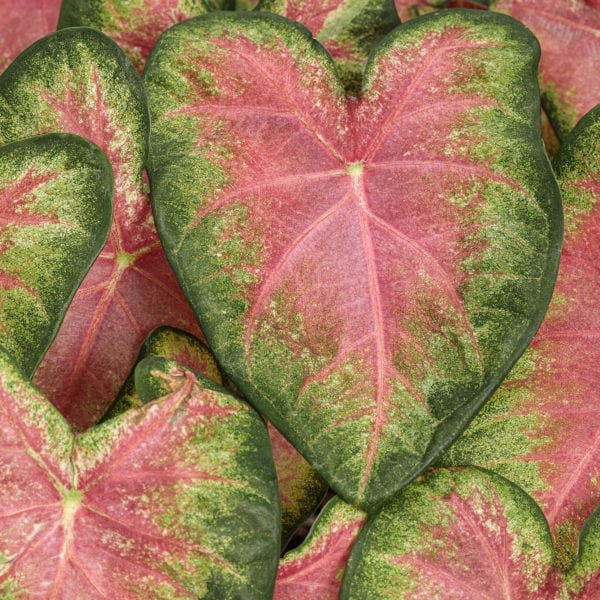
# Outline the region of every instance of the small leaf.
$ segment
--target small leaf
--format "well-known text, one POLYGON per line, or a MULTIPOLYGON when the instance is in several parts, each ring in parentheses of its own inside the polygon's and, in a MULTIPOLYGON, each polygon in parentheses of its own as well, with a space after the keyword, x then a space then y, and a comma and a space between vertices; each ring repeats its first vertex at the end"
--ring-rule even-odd
POLYGON ((143 169, 147 151, 148 115, 141 80, 117 45, 99 32, 84 28, 74 28, 57 32, 37 42, 25 51, 0 77, 0 144, 47 132, 71 132, 91 140, 105 152, 112 166, 115 179, 114 218, 109 239, 78 291, 55 340, 37 371, 34 381, 76 428, 84 429, 97 422, 115 396, 134 364, 138 350, 147 334, 158 325, 171 325, 201 335, 190 308, 180 292, 157 236, 143 179, 143 169))
MULTIPOLYGON (((273 588, 279 548, 279 511, 275 476, 265 426, 251 408, 225 393, 203 389, 193 375, 179 368, 163 374, 178 390, 161 400, 139 408, 79 435, 73 435, 63 418, 2 359, 0 371, 0 448, 3 484, 0 488, 0 545, 4 559, 0 563, 0 598, 121 598, 126 599, 267 598, 273 588)), ((146 370, 161 367, 148 358, 146 370)))
POLYGON ((100 30, 117 42, 138 70, 142 72, 147 58, 158 37, 167 29, 176 23, 204 13, 210 10, 221 10, 234 7, 232 0, 128 0, 124 2, 117 0, 63 0, 58 25, 59 29, 77 26, 87 26, 100 30))
POLYGON ((353 544, 366 520, 367 514, 345 503, 337 497, 333 497, 325 506, 315 521, 307 537, 301 546, 287 553, 280 562, 275 587, 274 600, 337 600, 345 567, 353 544))
POLYGON ((32 43, 50 33, 56 29, 61 4, 61 0, 4 0, 2 4, 2 19, 0 23, 0 73, 26 48, 32 43))
POLYGON ((385 35, 400 23, 392 0, 306 0, 262 0, 258 7, 261 10, 269 11, 299 22, 306 26, 317 40, 326 48, 334 60, 344 86, 349 93, 358 95, 365 64, 370 51, 385 35))
POLYGON ((413 478, 459 434, 529 342, 546 310, 557 267, 562 225, 558 190, 539 137, 539 108, 536 83, 537 43, 515 20, 485 11, 446 11, 399 26, 370 57, 361 100, 346 98, 330 57, 299 27, 283 19, 258 13, 213 13, 176 26, 160 38, 145 73, 152 116, 151 180, 158 226, 172 265, 226 374, 346 500, 370 511, 413 478))
POLYGON ((429 600, 433 598, 463 598, 482 600, 513 598, 521 600, 537 600, 553 597, 548 594, 552 561, 552 542, 542 513, 534 501, 515 485, 496 475, 471 468, 462 470, 440 470, 428 473, 423 481, 411 484, 382 508, 364 527, 353 547, 344 578, 340 599, 362 599, 429 600))
POLYGON ((441 464, 474 464, 494 470, 520 485, 539 502, 554 533, 559 564, 566 567, 575 555, 578 534, 584 521, 600 502, 600 383, 597 366, 600 361, 598 320, 600 316, 600 279, 597 268, 600 257, 598 234, 600 222, 600 110, 599 105, 584 117, 562 146, 554 164, 562 194, 565 214, 565 237, 558 278, 548 314, 533 342, 496 393, 442 460, 441 464))
POLYGON ((105 156, 92 144, 74 136, 57 134, 37 137, 0 147, 0 341, 26 377, 31 377, 55 335, 73 295, 107 238, 112 216, 112 172, 105 156))
POLYGON ((600 87, 598 83, 598 56, 600 52, 600 5, 597 0, 494 0, 491 9, 511 15, 524 23, 539 39, 542 49, 540 72, 543 104, 560 140, 564 138, 584 114, 600 102, 600 87))

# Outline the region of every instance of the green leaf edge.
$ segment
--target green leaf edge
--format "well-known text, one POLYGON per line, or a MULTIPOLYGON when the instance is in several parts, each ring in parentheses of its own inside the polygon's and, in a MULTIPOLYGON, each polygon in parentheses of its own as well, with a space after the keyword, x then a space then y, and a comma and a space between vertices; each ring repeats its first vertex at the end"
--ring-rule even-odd
POLYGON ((72 146, 75 150, 79 146, 78 159, 84 156, 90 166, 95 164, 99 177, 98 197, 103 205, 103 209, 101 213, 102 221, 102 226, 95 231, 95 237, 88 250, 87 259, 84 261, 86 265, 79 274, 77 282, 68 296, 64 298, 63 304, 50 330, 38 356, 27 365, 23 364, 13 356, 11 352, 0 346, 3 352, 9 357, 11 362, 26 379, 31 379, 59 330, 65 315, 81 283, 98 256, 107 241, 112 222, 114 178, 112 168, 106 156, 96 144, 80 136, 68 133, 50 133, 30 137, 8 143, 0 147, 0 158, 4 155, 13 152, 16 148, 29 147, 50 148, 55 145, 72 146))

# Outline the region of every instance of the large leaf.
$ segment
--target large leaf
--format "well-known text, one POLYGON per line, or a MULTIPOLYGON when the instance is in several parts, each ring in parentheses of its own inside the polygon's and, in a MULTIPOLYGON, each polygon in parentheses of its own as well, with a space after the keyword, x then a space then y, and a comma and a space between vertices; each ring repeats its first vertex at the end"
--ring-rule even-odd
POLYGON ((0 489, 0 598, 126 599, 265 598, 272 590, 279 546, 277 489, 266 430, 259 416, 238 400, 221 391, 204 390, 191 373, 174 367, 165 372, 165 363, 148 362, 141 367, 140 378, 155 377, 158 371, 177 390, 163 399, 139 408, 79 435, 74 435, 58 412, 29 385, 21 380, 3 358, 0 373, 0 455, 2 459, 2 485, 0 489))
POLYGON ((109 240, 76 295, 57 337, 36 373, 35 382, 68 419, 74 427, 87 428, 98 420, 112 401, 133 365, 140 346, 149 331, 160 325, 172 325, 200 335, 191 310, 180 292, 156 234, 142 174, 147 149, 148 117, 141 81, 117 45, 99 32, 83 27, 58 32, 39 41, 22 54, 0 78, 0 144, 39 133, 63 131, 79 134, 95 142, 110 159, 115 177, 114 218, 109 240))
POLYGON ((418 600, 428 600, 432 598, 494 600, 502 597, 523 600, 546 599, 552 565, 552 545, 550 536, 539 508, 524 492, 503 478, 473 469, 457 471, 441 470, 427 475, 425 481, 409 486, 382 509, 363 529, 353 548, 342 586, 341 599, 386 598, 418 600))
POLYGON ((600 224, 600 105, 581 121, 563 145, 554 162, 562 194, 565 214, 565 238, 558 279, 548 315, 530 347, 511 372, 507 379, 443 460, 443 464, 476 464, 495 470, 520 485, 540 503, 555 535, 559 562, 566 567, 575 553, 578 533, 584 521, 600 502, 600 394, 598 333, 600 325, 600 277, 597 270, 600 253, 598 238, 600 224))
POLYGON ((542 49, 540 72, 543 104, 560 139, 568 133, 583 115, 600 102, 600 86, 598 82, 598 58, 600 51, 600 3, 596 0, 497 0, 492 3, 492 9, 509 14, 523 22, 539 39, 542 49))
POLYGON ((535 332, 549 300, 557 265, 562 228, 558 192, 539 137, 539 109, 535 76, 537 44, 528 31, 512 19, 483 11, 449 11, 411 21, 395 30, 370 58, 361 100, 346 99, 328 54, 302 29, 283 19, 255 13, 206 15, 174 27, 161 38, 147 66, 146 79, 153 122, 151 176, 158 225, 171 262, 221 365, 242 391, 301 452, 343 498, 370 510, 414 477, 457 436, 505 374, 535 332))
POLYGON ((287 553, 279 564, 274 596, 274 600, 337 600, 345 567, 353 544, 366 520, 366 514, 342 501, 338 497, 334 497, 325 506, 315 521, 305 541, 297 548, 287 553))
POLYGON ((146 60, 158 37, 167 29, 176 23, 211 10, 233 8, 233 0, 128 0, 124 2, 120 0, 63 0, 58 23, 59 28, 79 26, 89 26, 104 32, 118 43, 139 71, 142 71, 146 60))
POLYGON ((57 22, 61 5, 61 0, 3 0, 2 5, 2 19, 0 23, 0 73, 4 70, 21 52, 33 42, 55 30, 57 26, 57 22))
POLYGON ((76 289, 106 241, 112 216, 112 174, 106 158, 94 145, 74 136, 57 134, 38 137, 0 147, 0 342, 11 355, 25 376, 31 377, 53 338, 76 289))
POLYGON ((400 23, 392 0, 306 0, 262 0, 258 6, 259 10, 267 10, 301 23, 307 27, 318 41, 327 49, 335 61, 342 82, 347 90, 355 95, 360 91, 360 85, 366 61, 371 48, 386 34, 400 23))
MULTIPOLYGON (((268 424, 268 429, 278 480, 281 504, 282 537, 283 548, 301 523, 314 512, 327 490, 327 485, 297 451, 272 425, 268 424)), ((221 384, 222 376, 212 353, 200 340, 183 331, 167 327, 162 327, 153 331, 144 342, 138 357, 138 361, 151 356, 160 356, 171 359, 201 375, 221 384)), ((153 400, 157 397, 154 393, 142 400, 135 385, 135 370, 133 370, 103 419, 109 418, 121 414, 130 408, 142 406, 145 402, 153 400)))

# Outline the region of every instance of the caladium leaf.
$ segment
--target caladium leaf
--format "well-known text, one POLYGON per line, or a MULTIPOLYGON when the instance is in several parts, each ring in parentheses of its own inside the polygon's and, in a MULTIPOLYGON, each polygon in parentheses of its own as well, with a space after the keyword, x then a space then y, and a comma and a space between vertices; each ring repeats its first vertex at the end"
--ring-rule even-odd
POLYGON ((0 342, 11 355, 23 374, 30 378, 53 338, 75 291, 106 241, 112 217, 112 172, 106 158, 96 146, 72 135, 56 134, 37 137, 0 147, 0 342))
POLYGON ((2 5, 2 19, 0 23, 0 73, 4 70, 20 53, 32 43, 50 33, 56 29, 61 4, 61 0, 3 0, 2 5))
MULTIPOLYGON (((179 364, 211 379, 217 383, 222 384, 222 375, 212 353, 204 343, 185 331, 167 327, 160 327, 149 333, 141 348, 135 364, 146 358, 152 356, 160 356, 176 360, 179 364)), ((134 368, 120 390, 115 400, 107 411, 102 420, 108 419, 123 413, 131 408, 136 408, 142 406, 143 402, 138 393, 135 384, 135 368, 134 368)))
POLYGON ((404 21, 436 10, 448 8, 488 9, 490 0, 394 0, 395 7, 402 21, 404 21))
POLYGON ((314 513, 328 490, 328 485, 310 465, 286 439, 268 422, 268 428, 277 475, 280 494, 282 518, 282 549, 286 546, 293 534, 304 521, 314 513))
POLYGON ((342 82, 347 91, 355 95, 359 93, 362 76, 367 58, 371 48, 383 38, 387 33, 400 24, 393 0, 318 0, 262 0, 258 6, 259 10, 266 10, 299 22, 306 26, 314 36, 328 51, 334 60, 342 82))
MULTIPOLYGON (((121 599, 224 597, 265 598, 272 590, 279 546, 277 489, 266 430, 259 416, 243 403, 224 392, 204 389, 190 372, 175 368, 161 374, 177 391, 163 399, 132 411, 79 435, 74 435, 58 412, 2 359, 0 374, 0 453, 2 457, 2 485, 0 489, 0 597, 5 598, 117 598, 121 599)), ((139 377, 150 377, 166 365, 146 362, 139 377)))
POLYGON ((600 502, 600 381, 596 372, 600 354, 597 335, 600 323, 600 280, 596 267, 600 254, 597 238, 600 222, 600 105, 581 121, 562 146, 554 164, 562 194, 565 214, 565 238, 558 279, 547 317, 528 350, 515 366, 500 388, 443 459, 442 464, 476 464, 497 471, 520 485, 540 503, 555 535, 559 563, 567 567, 575 552, 578 534, 584 521, 600 502))
POLYGON ((338 600, 343 574, 352 546, 367 518, 365 513, 347 504, 337 497, 333 497, 325 506, 315 521, 307 537, 301 546, 287 553, 280 562, 275 587, 274 600, 338 600))
POLYGON ((149 331, 160 325, 173 325, 201 336, 190 308, 180 292, 157 236, 142 175, 147 149, 148 117, 141 81, 117 45, 99 32, 82 27, 57 32, 32 45, 0 77, 0 144, 40 133, 62 131, 78 134, 91 140, 104 150, 112 165, 115 178, 114 217, 109 240, 78 291, 55 340, 36 373, 35 382, 75 427, 83 430, 97 421, 112 401, 133 365, 139 348, 149 331))
MULTIPOLYGON (((297 451, 272 425, 268 424, 268 429, 278 480, 280 494, 282 517, 282 548, 301 523, 314 512, 327 490, 327 485, 297 451)), ((174 360, 180 364, 222 385, 222 377, 218 366, 210 350, 199 340, 186 332, 167 327, 162 327, 152 331, 141 348, 138 361, 151 356, 160 356, 174 360)), ((139 395, 135 383, 135 368, 126 381, 115 401, 103 419, 110 418, 154 399, 158 396, 153 394, 143 399, 139 395)), ((160 390, 159 395, 163 394, 166 390, 160 390)))
POLYGON ((511 15, 525 24, 539 39, 542 49, 540 68, 542 102, 560 139, 568 133, 583 115, 600 102, 600 88, 597 77, 600 48, 600 4, 598 0, 497 0, 492 3, 491 9, 511 15))
POLYGON ((167 29, 176 23, 211 10, 233 9, 233 0, 128 0, 124 2, 120 0, 63 0, 58 23, 59 28, 79 26, 88 26, 102 31, 116 41, 139 71, 142 71, 147 58, 158 37, 167 29))
POLYGON ((150 165, 157 223, 170 260, 222 367, 243 392, 318 470, 341 497, 370 510, 413 478, 460 432, 503 377, 537 329, 549 299, 557 266, 562 224, 557 188, 540 140, 535 76, 537 44, 529 32, 513 19, 481 11, 447 11, 409 22, 395 30, 370 58, 361 100, 346 99, 329 56, 302 29, 283 19, 256 13, 206 15, 174 27, 159 40, 145 73, 153 123, 150 165))
POLYGON ((600 597, 600 506, 586 522, 580 538, 579 549, 576 559, 565 575, 561 587, 561 599, 593 600, 600 597))
POLYGON ((423 481, 411 484, 389 502, 365 525, 353 547, 345 573, 340 599, 386 598, 418 600, 436 598, 465 598, 483 600, 503 598, 530 600, 550 599, 549 591, 552 587, 552 542, 544 517, 535 502, 518 487, 497 475, 471 468, 463 470, 441 470, 428 473, 423 481))

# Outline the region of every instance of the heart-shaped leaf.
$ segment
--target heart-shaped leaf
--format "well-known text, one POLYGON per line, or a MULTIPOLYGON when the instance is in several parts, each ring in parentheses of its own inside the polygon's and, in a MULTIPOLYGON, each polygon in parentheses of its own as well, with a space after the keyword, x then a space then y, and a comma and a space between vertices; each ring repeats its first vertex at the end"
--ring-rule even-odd
POLYGON ((596 266, 600 258, 598 235, 600 228, 600 105, 584 117, 562 146, 554 164, 562 194, 565 214, 565 237, 560 268, 553 299, 546 318, 530 347, 511 372, 500 388, 443 459, 442 464, 475 464, 494 470, 520 485, 539 502, 554 533, 559 563, 566 567, 574 556, 579 532, 584 521, 600 502, 600 382, 597 375, 600 352, 598 344, 598 323, 600 319, 600 279, 596 266))
POLYGON ((342 82, 347 91, 355 95, 359 93, 362 76, 367 58, 371 49, 384 36, 400 23, 392 0, 308 0, 263 0, 257 7, 299 22, 306 26, 317 40, 326 48, 335 61, 342 82))
POLYGON ((78 134, 91 140, 104 150, 112 165, 115 178, 114 217, 109 240, 78 291, 55 340, 37 371, 34 381, 75 427, 83 430, 96 422, 112 401, 134 364, 139 348, 149 331, 160 325, 173 325, 201 336, 190 308, 180 292, 157 236, 142 175, 147 149, 148 117, 141 81, 119 47, 107 37, 92 29, 76 28, 57 32, 34 44, 16 60, 0 79, 0 144, 40 133, 62 131, 78 134))
MULTIPOLYGON (((277 474, 281 502, 282 540, 283 548, 301 523, 314 512, 327 490, 327 485, 297 451, 272 425, 268 424, 268 431, 277 474)), ((163 326, 151 332, 141 348, 138 361, 151 356, 160 356, 171 359, 201 375, 221 384, 222 376, 212 353, 200 340, 183 331, 163 326)), ((131 408, 138 407, 167 392, 163 388, 142 399, 135 385, 135 371, 132 371, 113 404, 107 412, 105 419, 121 414, 131 408)))
POLYGON ((540 140, 536 80, 537 45, 530 33, 513 19, 482 11, 447 11, 409 22, 394 31, 370 58, 360 101, 345 97, 329 55, 300 28, 283 19, 256 13, 207 15, 176 26, 163 35, 149 61, 145 75, 152 115, 151 179, 158 226, 170 260, 221 365, 241 390, 320 472, 341 497, 370 510, 413 478, 458 435, 503 377, 536 331, 549 299, 557 267, 562 225, 558 190, 540 140))
POLYGON ((56 134, 37 137, 3 146, 0 152, 0 341, 26 377, 31 377, 53 338, 76 289, 106 241, 112 217, 112 173, 106 158, 97 147, 76 136, 56 134))
POLYGON ((552 543, 543 515, 534 501, 515 485, 496 475, 471 468, 457 471, 442 470, 428 473, 424 481, 410 485, 382 508, 363 528, 353 548, 345 573, 340 599, 362 599, 429 600, 433 598, 492 600, 511 598, 522 600, 550 600, 552 560, 552 543))
POLYGON ((57 28, 80 26, 88 26, 102 31, 116 41, 139 71, 142 71, 147 58, 158 37, 167 29, 176 23, 204 13, 211 10, 220 10, 233 8, 233 0, 128 0, 124 2, 117 0, 63 0, 57 28))
POLYGON ((540 72, 543 104, 560 139, 568 133, 583 115, 600 102, 600 86, 598 82, 598 56, 600 52, 600 3, 596 0, 494 0, 491 9, 509 14, 524 23, 539 39, 542 49, 540 72))
POLYGON ((274 596, 274 600, 337 600, 345 567, 353 544, 366 520, 367 515, 335 496, 325 506, 315 521, 307 537, 301 546, 287 553, 279 564, 274 596))
POLYGON ((32 43, 50 33, 56 29, 61 4, 61 0, 3 0, 2 5, 2 19, 0 23, 0 73, 4 70, 22 51, 32 43))
POLYGON ((276 482, 266 429, 257 413, 225 392, 203 389, 191 373, 150 358, 139 368, 140 379, 162 377, 175 391, 163 399, 127 413, 79 435, 74 435, 62 417, 2 359, 0 374, 0 454, 2 458, 2 485, 0 489, 0 598, 96 598, 143 599, 268 597, 273 587, 279 548, 279 511, 276 482))

